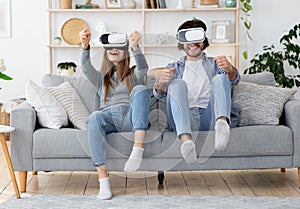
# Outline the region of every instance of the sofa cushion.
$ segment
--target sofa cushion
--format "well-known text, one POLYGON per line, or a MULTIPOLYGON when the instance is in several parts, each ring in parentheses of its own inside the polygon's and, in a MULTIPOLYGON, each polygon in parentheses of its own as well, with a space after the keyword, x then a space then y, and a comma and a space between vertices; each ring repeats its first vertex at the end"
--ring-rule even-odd
POLYGON ((81 129, 86 130, 86 120, 89 116, 89 112, 83 103, 81 99, 74 88, 73 87, 69 82, 65 82, 60 85, 56 87, 48 87, 47 89, 62 105, 66 111, 70 120, 75 127, 81 129))
POLYGON ((244 82, 240 82, 234 89, 233 94, 232 101, 240 106, 239 126, 258 125, 279 125, 279 119, 282 113, 284 105, 288 99, 290 99, 293 94, 296 93, 296 90, 282 88, 271 86, 262 85, 258 85, 253 83, 244 82))
POLYGON ((58 102, 54 96, 50 94, 47 90, 39 86, 30 80, 27 85, 26 90, 25 92, 27 101, 34 107, 37 113, 39 124, 44 127, 50 128, 57 129, 61 128, 63 126, 67 126, 68 124, 68 119, 67 114, 63 106, 58 102))
MULTIPOLYGON (((265 156, 288 156, 293 154, 293 144, 292 131, 288 127, 280 125, 276 126, 261 125, 257 126, 239 127, 231 129, 229 143, 224 151, 216 151, 214 147, 214 143, 215 131, 210 131, 192 132, 192 138, 195 142, 197 150, 197 157, 201 156, 202 158, 209 157, 232 157, 265 156)), ((181 144, 174 132, 164 132, 163 137, 162 150, 165 150, 163 154, 156 157, 169 158, 181 158, 180 147, 181 144)))
POLYGON ((87 79, 80 71, 76 71, 76 72, 73 77, 56 75, 57 74, 45 74, 43 77, 42 81, 42 85, 45 87, 54 87, 59 85, 67 81, 69 81, 75 89, 82 101, 89 111, 90 113, 98 109, 100 104, 100 99, 96 91, 96 90, 90 83, 87 79))
MULTIPOLYGON (((63 128, 59 130, 41 128, 35 131, 33 135, 33 158, 82 158, 91 157, 89 148, 87 135, 87 131, 77 129, 67 128, 63 128)), ((106 150, 108 158, 120 158, 127 159, 131 153, 133 141, 133 132, 125 132, 123 133, 116 133, 108 134, 107 139, 106 150)), ((161 146, 162 136, 161 132, 155 131, 148 131, 145 140, 145 146, 144 157, 152 157, 158 155, 162 152, 161 146)))
POLYGON ((258 84, 262 85, 275 86, 275 78, 273 74, 274 73, 268 72, 260 72, 262 73, 251 74, 247 74, 241 75, 241 81, 245 82, 249 82, 258 84))

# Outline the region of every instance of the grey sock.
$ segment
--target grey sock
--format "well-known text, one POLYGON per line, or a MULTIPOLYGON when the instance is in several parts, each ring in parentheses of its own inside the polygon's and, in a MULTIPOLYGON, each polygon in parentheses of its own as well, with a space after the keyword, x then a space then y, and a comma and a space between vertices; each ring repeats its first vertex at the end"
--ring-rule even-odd
POLYGON ((215 149, 218 150, 224 150, 226 147, 229 140, 230 134, 230 128, 227 122, 227 121, 220 119, 219 118, 216 122, 215 127, 215 149))
POLYGON ((181 153, 186 162, 189 164, 197 163, 197 158, 195 145, 193 141, 192 140, 188 140, 184 142, 183 142, 181 146, 181 153))
POLYGON ((129 158, 125 164, 124 169, 125 172, 133 172, 137 171, 140 167, 142 160, 144 148, 137 147, 133 147, 131 154, 129 158))
POLYGON ((109 177, 105 177, 107 178, 103 178, 99 179, 99 185, 100 183, 99 188, 100 186, 99 191, 99 192, 97 196, 97 199, 106 200, 111 199, 112 197, 112 193, 111 193, 109 177))

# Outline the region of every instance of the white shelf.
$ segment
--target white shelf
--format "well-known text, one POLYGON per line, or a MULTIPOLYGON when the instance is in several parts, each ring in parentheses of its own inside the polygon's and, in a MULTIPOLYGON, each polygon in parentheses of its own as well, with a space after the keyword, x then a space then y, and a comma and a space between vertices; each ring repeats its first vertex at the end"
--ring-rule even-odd
MULTIPOLYGON (((198 17, 206 22, 209 34, 212 30, 210 25, 212 20, 231 20, 231 38, 230 43, 226 43, 214 44, 210 42, 208 52, 214 51, 212 54, 224 53, 232 57, 233 64, 238 68, 239 52, 239 24, 240 12, 239 5, 235 8, 206 7, 188 8, 179 9, 175 8, 151 9, 145 8, 146 3, 141 1, 138 9, 65 9, 59 9, 56 7, 58 4, 57 0, 49 0, 49 6, 47 10, 49 17, 49 40, 48 45, 50 56, 50 70, 51 74, 58 60, 65 59, 62 55, 66 51, 65 55, 69 56, 69 52, 79 48, 79 45, 69 45, 63 42, 63 45, 54 45, 53 38, 60 35, 60 28, 64 22, 68 19, 75 17, 81 18, 87 21, 91 30, 95 30, 99 21, 104 21, 109 23, 109 29, 117 31, 120 30, 129 33, 135 29, 139 30, 143 35, 148 34, 168 33, 172 38, 164 44, 156 44, 155 36, 150 37, 153 39, 145 39, 145 37, 140 41, 140 45, 145 52, 153 51, 157 51, 157 57, 153 59, 146 57, 148 61, 156 63, 160 52, 166 55, 170 53, 177 55, 169 55, 175 57, 179 54, 175 41, 174 33, 179 24, 194 17, 198 17)), ((99 53, 103 47, 92 45, 91 48, 96 49, 99 53)), ((173 0, 166 0, 168 6, 168 3, 174 4, 173 0)), ((184 0, 186 4, 190 3, 189 0, 184 0)), ((101 58, 99 55, 98 62, 101 58)))

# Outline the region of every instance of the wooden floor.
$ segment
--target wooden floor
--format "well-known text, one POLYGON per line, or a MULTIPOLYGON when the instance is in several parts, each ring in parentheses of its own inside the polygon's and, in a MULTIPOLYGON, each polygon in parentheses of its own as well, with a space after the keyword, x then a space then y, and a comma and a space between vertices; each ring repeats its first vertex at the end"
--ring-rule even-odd
MULTIPOLYGON (((129 175, 123 172, 110 172, 110 178, 113 195, 123 195, 127 194, 144 195, 154 195, 159 194, 170 195, 211 196, 300 196, 300 191, 298 188, 297 173, 297 169, 286 169, 286 172, 282 172, 278 169, 268 169, 266 170, 254 170, 216 171, 177 172, 165 172, 165 179, 163 187, 158 187, 156 172, 137 172, 129 175)), ((34 176, 29 171, 28 176, 27 192, 34 194, 77 194, 94 195, 98 193, 98 184, 96 172, 40 172, 34 176)), ((7 167, 2 148, 0 148, 0 205, 14 194, 14 192, 7 167)), ((18 179, 18 174, 16 171, 16 178, 18 179)))

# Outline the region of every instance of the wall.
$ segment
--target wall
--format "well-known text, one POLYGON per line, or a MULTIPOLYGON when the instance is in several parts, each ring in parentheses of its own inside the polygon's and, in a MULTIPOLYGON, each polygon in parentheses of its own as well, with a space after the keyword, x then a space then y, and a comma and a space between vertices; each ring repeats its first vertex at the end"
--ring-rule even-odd
MULTIPOLYGON (((48 42, 48 14, 46 10, 48 5, 48 0, 29 0, 25 1, 15 0, 11 0, 12 36, 8 38, 0 38, 0 57, 4 58, 8 69, 6 73, 14 78, 13 82, 0 80, 0 85, 2 88, 0 91, 0 102, 5 102, 11 99, 25 97, 25 88, 29 78, 40 85, 42 76, 49 71, 49 55, 47 46, 48 42)), ((252 0, 252 4, 254 8, 251 14, 251 18, 253 26, 251 33, 253 38, 253 42, 248 42, 248 50, 250 59, 255 54, 262 51, 262 46, 273 44, 278 45, 280 37, 295 24, 300 21, 300 15, 299 11, 300 5, 300 0, 288 0, 284 1, 278 0, 252 0)), ((242 58, 240 60, 240 67, 241 71, 250 64, 242 58)), ((190 0, 182 0, 188 2, 190 0)))

